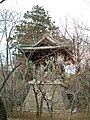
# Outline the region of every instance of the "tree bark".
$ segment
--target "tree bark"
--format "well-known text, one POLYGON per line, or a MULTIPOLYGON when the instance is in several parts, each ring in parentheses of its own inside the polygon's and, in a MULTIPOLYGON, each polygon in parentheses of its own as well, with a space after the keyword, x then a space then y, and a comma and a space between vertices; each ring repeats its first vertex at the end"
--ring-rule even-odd
POLYGON ((7 120, 7 113, 6 113, 4 105, 2 100, 0 96, 0 120, 7 120))

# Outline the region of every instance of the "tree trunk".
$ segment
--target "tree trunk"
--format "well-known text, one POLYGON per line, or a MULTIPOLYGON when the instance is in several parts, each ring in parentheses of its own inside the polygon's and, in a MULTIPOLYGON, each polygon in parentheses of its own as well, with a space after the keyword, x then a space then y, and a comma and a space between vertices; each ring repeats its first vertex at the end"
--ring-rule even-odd
POLYGON ((39 103, 38 98, 38 94, 36 90, 34 85, 32 85, 33 87, 34 94, 36 102, 36 109, 37 107, 36 114, 36 120, 39 120, 39 103))
POLYGON ((43 102, 43 96, 41 96, 40 106, 40 110, 39 117, 41 119, 42 112, 43 102))
POLYGON ((53 120, 53 103, 51 103, 51 107, 50 110, 51 108, 51 113, 50 114, 51 120, 53 120))
POLYGON ((0 96, 0 120, 7 120, 7 116, 3 102, 0 96))

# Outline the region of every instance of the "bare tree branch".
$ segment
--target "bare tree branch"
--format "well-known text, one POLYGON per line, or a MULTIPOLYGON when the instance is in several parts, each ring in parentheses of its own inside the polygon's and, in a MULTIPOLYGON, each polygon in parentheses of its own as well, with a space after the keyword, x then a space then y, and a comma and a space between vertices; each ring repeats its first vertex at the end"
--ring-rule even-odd
POLYGON ((8 74, 3 83, 0 89, 0 94, 2 90, 5 85, 5 84, 11 75, 16 69, 17 68, 23 63, 19 63, 14 69, 13 67, 13 70, 8 74))
POLYGON ((5 1, 7 0, 1 0, 0 3, 0 4, 4 2, 5 1))

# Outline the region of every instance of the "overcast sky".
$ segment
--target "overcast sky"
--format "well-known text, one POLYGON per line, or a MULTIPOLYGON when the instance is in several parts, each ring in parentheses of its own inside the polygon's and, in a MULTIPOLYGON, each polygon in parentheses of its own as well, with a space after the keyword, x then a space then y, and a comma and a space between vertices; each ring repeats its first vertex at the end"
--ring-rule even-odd
POLYGON ((0 6, 0 7, 4 6, 6 8, 16 10, 19 12, 26 12, 27 10, 31 10, 33 6, 37 5, 42 6, 46 9, 44 10, 48 10, 50 15, 53 19, 54 20, 55 20, 57 25, 59 25, 60 21, 60 19, 63 19, 65 17, 69 17, 80 20, 81 21, 87 22, 87 24, 90 20, 89 13, 90 15, 89 10, 90 12, 90 2, 89 2, 90 0, 7 0, 1 5, 0 6))
MULTIPOLYGON (((52 17, 53 21, 55 21, 57 26, 61 25, 60 24, 61 19, 62 20, 64 20, 65 16, 66 17, 70 19, 73 19, 71 18, 78 20, 82 22, 84 22, 84 24, 88 24, 89 28, 90 26, 90 2, 89 2, 90 0, 7 0, 2 4, 0 4, 0 8, 5 7, 3 8, 9 9, 15 11, 17 11, 23 14, 23 13, 27 11, 32 10, 32 7, 36 5, 43 6, 46 11, 49 11, 49 15, 52 17)), ((3 45, 1 46, 3 50, 3 45)))

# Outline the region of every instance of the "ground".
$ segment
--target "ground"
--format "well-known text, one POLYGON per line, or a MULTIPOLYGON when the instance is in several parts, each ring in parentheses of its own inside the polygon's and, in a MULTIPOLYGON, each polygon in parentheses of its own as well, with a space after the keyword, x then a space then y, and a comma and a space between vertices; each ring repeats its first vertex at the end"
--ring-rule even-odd
MULTIPOLYGON (((13 118, 9 118, 8 120, 36 120, 35 117, 35 113, 33 112, 24 112, 22 116, 22 119, 18 118, 18 115, 19 113, 15 115, 17 117, 13 118)), ((72 119, 73 120, 90 120, 90 118, 89 118, 85 116, 85 112, 81 112, 73 114, 72 119)), ((68 115, 64 113, 66 112, 62 111, 61 113, 55 113, 54 115, 54 119, 52 120, 68 120, 68 115)), ((48 113, 43 113, 42 116, 41 120, 50 120, 48 113)))

